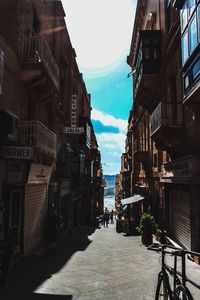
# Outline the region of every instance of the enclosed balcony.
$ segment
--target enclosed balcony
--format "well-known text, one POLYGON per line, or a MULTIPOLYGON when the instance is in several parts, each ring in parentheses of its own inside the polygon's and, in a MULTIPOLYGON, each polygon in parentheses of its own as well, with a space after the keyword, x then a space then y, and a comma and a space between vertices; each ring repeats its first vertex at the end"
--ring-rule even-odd
POLYGON ((149 151, 145 149, 145 145, 146 141, 145 140, 141 138, 137 138, 137 140, 136 138, 133 144, 133 154, 135 158, 138 162, 148 163, 149 159, 149 151))
POLYGON ((150 123, 151 129, 150 133, 152 138, 154 139, 156 143, 156 147, 161 150, 167 149, 165 148, 167 147, 176 147, 178 146, 180 142, 180 138, 183 131, 182 107, 182 103, 168 102, 166 103, 160 102, 152 114, 150 118, 150 123))
POLYGON ((44 82, 48 84, 50 81, 58 92, 59 88, 59 70, 47 42, 43 39, 38 37, 32 37, 28 38, 24 37, 22 45, 22 65, 23 69, 22 74, 22 81, 30 85, 37 86, 44 85, 44 82))
POLYGON ((135 98, 138 103, 144 107, 149 111, 152 111, 157 103, 156 103, 155 99, 159 98, 160 93, 159 92, 159 88, 160 88, 158 79, 157 75, 160 68, 161 46, 161 34, 160 30, 141 30, 138 41, 135 59, 134 67, 135 71, 134 82, 134 88, 135 98))
POLYGON ((55 133, 54 133, 39 121, 25 121, 20 123, 20 143, 21 145, 33 147, 35 155, 42 153, 41 154, 55 158, 56 156, 57 142, 57 138, 55 133))

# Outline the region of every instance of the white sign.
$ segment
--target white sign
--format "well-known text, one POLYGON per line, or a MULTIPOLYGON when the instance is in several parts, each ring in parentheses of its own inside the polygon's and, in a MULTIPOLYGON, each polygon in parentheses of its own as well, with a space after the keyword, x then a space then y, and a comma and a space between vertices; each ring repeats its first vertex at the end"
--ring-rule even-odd
POLYGON ((84 132, 84 127, 64 127, 63 129, 63 133, 67 134, 68 133, 79 134, 83 134, 84 132))
POLYGON ((77 95, 72 95, 71 104, 71 127, 75 128, 77 124, 77 95))
POLYGON ((33 151, 32 147, 13 146, 12 146, 5 146, 0 148, 0 153, 3 158, 12 159, 32 159, 33 155, 33 151))
POLYGON ((39 164, 32 163, 30 169, 28 179, 28 184, 34 183, 49 182, 51 173, 52 167, 50 166, 39 164))

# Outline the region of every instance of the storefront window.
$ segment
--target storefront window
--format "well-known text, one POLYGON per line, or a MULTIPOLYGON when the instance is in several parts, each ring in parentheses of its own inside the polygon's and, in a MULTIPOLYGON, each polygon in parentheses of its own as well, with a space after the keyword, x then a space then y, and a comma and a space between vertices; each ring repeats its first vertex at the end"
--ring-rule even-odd
POLYGON ((182 58, 184 64, 187 59, 189 55, 188 42, 188 33, 187 30, 182 38, 182 58))
POLYGON ((197 29, 196 14, 195 14, 189 26, 189 30, 190 46, 190 53, 196 48, 197 42, 197 29))

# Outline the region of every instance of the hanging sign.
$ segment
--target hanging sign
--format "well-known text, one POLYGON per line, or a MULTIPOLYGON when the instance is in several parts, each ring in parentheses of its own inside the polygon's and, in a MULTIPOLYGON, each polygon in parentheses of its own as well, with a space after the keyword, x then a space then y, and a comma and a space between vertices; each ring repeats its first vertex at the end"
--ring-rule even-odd
POLYGON ((64 127, 63 129, 63 133, 68 134, 83 134, 84 132, 84 128, 82 127, 64 127))

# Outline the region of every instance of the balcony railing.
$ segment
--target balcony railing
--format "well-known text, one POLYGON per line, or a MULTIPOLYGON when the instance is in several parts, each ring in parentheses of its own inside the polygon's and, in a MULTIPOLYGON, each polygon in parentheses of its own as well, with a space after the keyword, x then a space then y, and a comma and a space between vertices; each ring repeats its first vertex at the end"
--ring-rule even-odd
POLYGON ((0 48, 0 96, 2 93, 3 84, 4 70, 4 54, 0 48))
POLYGON ((47 43, 44 39, 36 37, 32 37, 30 38, 24 38, 22 46, 22 60, 23 64, 32 65, 37 65, 42 64, 48 73, 55 86, 58 91, 59 89, 59 70, 57 65, 54 59, 50 49, 47 43))
POLYGON ((182 104, 180 103, 176 103, 170 102, 166 103, 160 102, 152 114, 150 118, 151 130, 151 136, 153 136, 159 129, 166 128, 182 128, 182 104))
POLYGON ((34 147, 37 151, 43 152, 45 154, 55 158, 56 157, 57 139, 56 134, 54 133, 50 130, 44 125, 41 122, 37 121, 25 121, 20 123, 20 144, 23 145, 30 146, 34 147))

